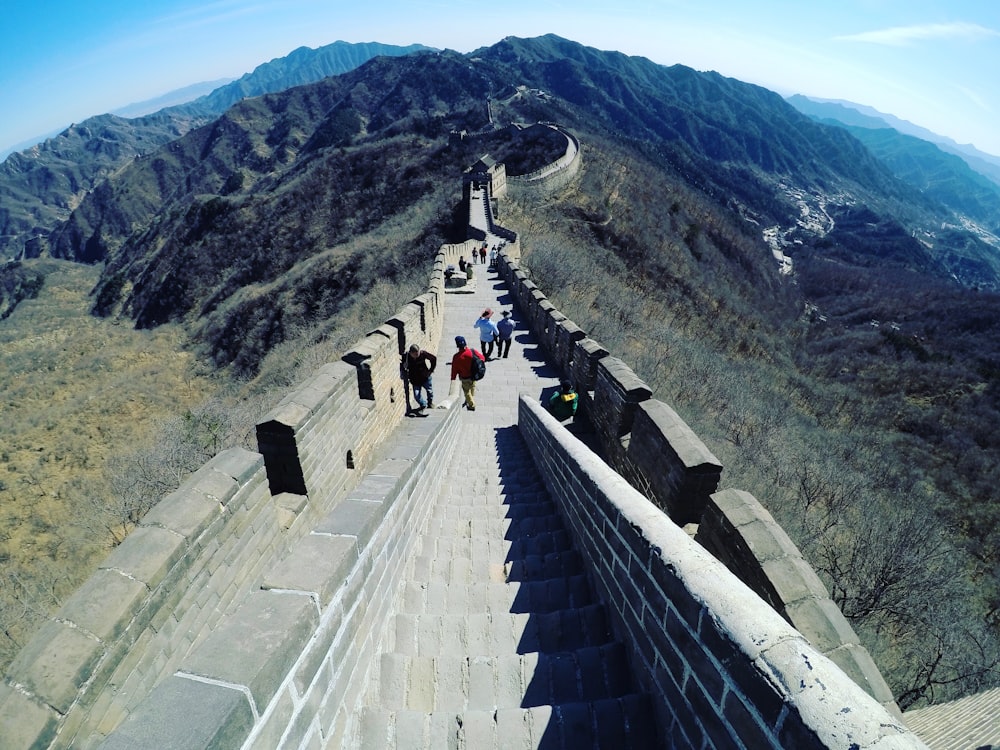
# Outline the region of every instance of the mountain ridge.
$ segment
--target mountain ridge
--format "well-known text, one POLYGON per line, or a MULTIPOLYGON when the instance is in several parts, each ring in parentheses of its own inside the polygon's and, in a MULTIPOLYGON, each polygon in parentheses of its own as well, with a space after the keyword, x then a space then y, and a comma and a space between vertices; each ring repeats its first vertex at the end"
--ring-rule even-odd
POLYGON ((790 103, 804 113, 819 119, 828 119, 845 125, 862 127, 871 129, 890 128, 903 134, 934 144, 943 151, 958 156, 972 169, 1000 185, 1000 156, 981 151, 971 144, 960 144, 952 139, 910 122, 867 106, 844 100, 819 99, 798 94, 786 98, 790 103))
POLYGON ((106 177, 133 159, 151 151, 214 119, 234 103, 245 97, 276 91, 346 71, 375 55, 403 55, 422 48, 419 44, 406 47, 368 43, 356 45, 339 41, 314 50, 298 47, 292 60, 281 58, 264 63, 240 78, 196 99, 132 119, 113 114, 98 115, 64 129, 57 135, 27 149, 10 154, 0 165, 0 258, 24 257, 44 252, 34 247, 58 222, 66 219, 74 206, 106 177))

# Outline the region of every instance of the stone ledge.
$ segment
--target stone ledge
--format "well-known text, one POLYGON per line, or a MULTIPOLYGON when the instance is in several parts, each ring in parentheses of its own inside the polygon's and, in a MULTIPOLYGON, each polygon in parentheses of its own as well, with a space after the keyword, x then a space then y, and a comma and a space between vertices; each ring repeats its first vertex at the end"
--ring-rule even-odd
POLYGON ((40 626, 34 636, 15 658, 7 672, 8 680, 23 686, 40 701, 50 706, 61 714, 66 714, 77 698, 81 687, 87 683, 105 652, 104 645, 95 638, 68 624, 50 620, 40 626))
POLYGON ((0 683, 0 736, 8 748, 47 748, 55 737, 60 717, 50 706, 42 705, 8 685, 0 683))
POLYGON ((174 532, 165 528, 150 526, 139 526, 124 541, 110 553, 100 565, 101 569, 114 570, 119 571, 145 584, 150 590, 154 589, 165 579, 187 550, 186 539, 174 532))
POLYGON ((307 592, 316 596, 320 607, 325 610, 344 583, 358 559, 358 544, 356 539, 349 537, 311 534, 298 542, 287 557, 265 576, 262 586, 264 590, 277 589, 307 592))
POLYGON ((203 750, 240 747, 253 728, 254 716, 246 694, 238 689, 206 683, 174 675, 168 678, 154 688, 146 700, 99 746, 101 750, 163 750, 170 748, 189 750, 203 750))
POLYGON ((307 596, 259 591, 251 594, 244 603, 201 642, 195 651, 181 662, 177 671, 248 688, 259 710, 265 707, 275 694, 315 630, 318 622, 318 604, 307 596))

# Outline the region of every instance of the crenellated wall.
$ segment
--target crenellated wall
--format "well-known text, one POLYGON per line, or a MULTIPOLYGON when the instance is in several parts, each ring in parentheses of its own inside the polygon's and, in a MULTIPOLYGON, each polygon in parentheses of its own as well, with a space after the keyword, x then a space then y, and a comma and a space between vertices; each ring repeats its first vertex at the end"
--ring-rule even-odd
POLYGON ((534 172, 523 175, 508 175, 507 180, 507 189, 518 196, 527 197, 538 196, 565 188, 577 174, 581 165, 579 140, 572 133, 554 124, 537 124, 530 127, 548 127, 564 135, 567 140, 567 146, 563 155, 557 160, 534 172))
POLYGON ((552 497, 567 524, 602 601, 607 604, 616 634, 628 646, 632 670, 656 711, 666 746, 674 748, 794 748, 798 750, 850 749, 895 750, 926 748, 922 742, 757 596, 729 570, 555 420, 537 402, 522 396, 519 405, 519 427, 552 497))
POLYGON ((222 452, 161 501, 13 660, 0 687, 0 746, 7 748, 66 748, 119 747, 209 747, 215 742, 273 748, 276 735, 293 730, 330 736, 346 720, 347 698, 365 672, 397 579, 437 473, 415 471, 446 462, 454 441, 451 412, 443 410, 416 424, 403 420, 399 357, 411 342, 435 351, 441 335, 444 267, 454 248, 444 246, 435 261, 428 289, 336 361, 326 365, 282 401, 257 427, 259 453, 236 449, 222 452), (393 431, 396 454, 382 455, 379 450, 393 431))
POLYGON ((679 526, 698 524, 697 539, 814 645, 895 716, 900 713, 890 689, 872 659, 812 568, 805 562, 797 548, 759 502, 747 492, 729 490, 717 493, 723 465, 670 406, 652 398, 652 390, 625 364, 558 311, 513 259, 502 252, 498 267, 519 307, 521 319, 546 349, 549 359, 571 379, 580 395, 578 419, 592 427, 601 458, 660 508, 679 526))

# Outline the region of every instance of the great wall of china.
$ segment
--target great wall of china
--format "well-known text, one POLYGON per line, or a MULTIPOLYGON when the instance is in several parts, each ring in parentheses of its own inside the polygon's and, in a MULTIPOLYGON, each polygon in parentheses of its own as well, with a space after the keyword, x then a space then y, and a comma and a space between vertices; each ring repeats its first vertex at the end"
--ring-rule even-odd
MULTIPOLYGON (((527 396, 516 398, 516 425, 586 564, 586 577, 606 605, 614 634, 625 644, 636 687, 649 696, 661 747, 925 748, 907 728, 881 675, 817 577, 762 505, 745 491, 717 490, 723 466, 669 405, 662 403, 630 368, 558 311, 520 267, 518 236, 494 224, 490 193, 467 190, 472 240, 439 250, 426 291, 287 396, 257 427, 258 451, 224 450, 161 501, 18 655, 0 684, 0 736, 3 748, 311 748, 348 746, 359 737, 358 719, 389 623, 399 605, 404 570, 417 552, 420 532, 442 495, 441 478, 465 443, 465 418, 454 388, 424 420, 406 419, 406 393, 398 372, 399 357, 412 342, 434 352, 447 345, 445 268, 489 236, 504 239, 497 278, 518 312, 526 342, 536 343, 552 367, 574 380, 581 394, 580 417, 600 440, 596 452, 585 447, 527 396), (680 527, 697 523, 694 539, 680 527), (485 228, 470 219, 485 212, 485 228)), ((570 135, 572 156, 530 181, 527 190, 557 190, 579 170, 579 143, 570 135)))

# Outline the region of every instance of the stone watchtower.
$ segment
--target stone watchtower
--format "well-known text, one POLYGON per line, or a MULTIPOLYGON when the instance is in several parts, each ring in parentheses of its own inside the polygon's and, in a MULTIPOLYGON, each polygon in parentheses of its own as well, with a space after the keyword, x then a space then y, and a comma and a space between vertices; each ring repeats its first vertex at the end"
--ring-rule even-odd
POLYGON ((486 153, 466 171, 464 182, 466 190, 488 188, 490 196, 494 198, 502 197, 506 192, 507 179, 505 166, 502 162, 498 162, 486 153))

